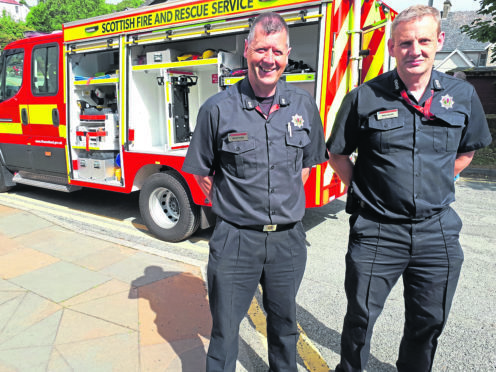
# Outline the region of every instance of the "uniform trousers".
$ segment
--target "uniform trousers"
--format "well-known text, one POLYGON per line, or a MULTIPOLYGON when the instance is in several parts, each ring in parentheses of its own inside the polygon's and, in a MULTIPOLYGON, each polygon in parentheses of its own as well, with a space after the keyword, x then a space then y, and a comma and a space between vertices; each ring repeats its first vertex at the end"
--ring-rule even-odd
POLYGON ((300 221, 289 230, 277 232, 264 232, 238 228, 219 218, 216 227, 210 240, 210 252, 207 272, 209 300, 213 323, 209 348, 207 355, 207 372, 235 371, 238 349, 239 327, 248 309, 260 282, 263 292, 263 305, 267 315, 268 357, 270 372, 297 372, 296 355, 296 345, 298 338, 296 315, 296 297, 305 269, 307 254, 305 240, 306 234, 300 221))
POLYGON ((448 207, 437 215, 419 222, 399 223, 385 222, 362 210, 350 216, 350 233, 346 264, 345 289, 348 302, 347 312, 344 321, 341 343, 341 361, 336 371, 364 371, 368 360, 373 327, 382 310, 387 297, 399 277, 403 276, 405 313, 405 324, 396 366, 399 372, 422 372, 431 371, 438 338, 446 323, 457 284, 463 260, 463 252, 459 243, 459 233, 463 224, 454 210, 448 207))

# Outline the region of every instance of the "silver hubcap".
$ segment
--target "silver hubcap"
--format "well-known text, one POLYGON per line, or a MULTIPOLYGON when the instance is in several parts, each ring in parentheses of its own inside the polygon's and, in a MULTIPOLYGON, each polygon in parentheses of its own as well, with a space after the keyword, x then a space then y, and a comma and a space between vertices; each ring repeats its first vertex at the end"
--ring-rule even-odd
POLYGON ((157 188, 151 195, 149 201, 149 207, 151 216, 156 224, 163 228, 168 229, 173 228, 178 222, 180 215, 179 203, 173 192, 166 188, 157 188))

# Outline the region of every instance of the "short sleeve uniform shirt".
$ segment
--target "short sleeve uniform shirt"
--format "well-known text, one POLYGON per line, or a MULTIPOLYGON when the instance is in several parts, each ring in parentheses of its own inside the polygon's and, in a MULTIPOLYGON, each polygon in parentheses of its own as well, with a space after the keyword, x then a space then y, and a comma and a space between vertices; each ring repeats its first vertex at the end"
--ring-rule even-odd
POLYGON ((331 153, 348 155, 357 149, 358 153, 351 185, 355 194, 361 199, 367 209, 380 216, 392 219, 423 220, 437 213, 454 201, 454 164, 457 153, 464 153, 479 149, 491 143, 491 137, 481 103, 472 84, 433 70, 429 86, 418 104, 412 95, 407 92, 411 101, 421 106, 432 96, 430 112, 434 115, 434 120, 429 120, 401 97, 401 91, 406 89, 396 70, 384 74, 356 88, 346 96, 338 113, 327 147, 331 153))
POLYGON ((267 118, 261 113, 255 96, 247 78, 234 86, 208 99, 199 111, 197 125, 182 169, 186 172, 202 176, 213 175, 214 179, 212 205, 214 213, 226 220, 241 225, 268 224, 284 224, 300 221, 304 214, 305 204, 305 195, 301 177, 301 170, 326 161, 326 151, 321 120, 314 99, 305 91, 294 87, 282 81, 278 82, 271 112, 267 118))

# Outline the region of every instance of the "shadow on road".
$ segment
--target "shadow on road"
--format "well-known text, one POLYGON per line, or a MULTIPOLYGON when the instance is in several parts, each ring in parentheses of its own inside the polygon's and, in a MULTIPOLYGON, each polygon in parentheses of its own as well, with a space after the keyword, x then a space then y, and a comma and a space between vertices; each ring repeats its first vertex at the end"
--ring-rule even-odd
MULTIPOLYGON (((297 308, 298 321, 300 325, 305 331, 306 334, 312 342, 319 344, 337 354, 340 354, 340 343, 341 335, 339 332, 328 327, 313 316, 313 314, 308 311, 299 304, 297 308)), ((395 366, 387 363, 383 363, 372 355, 370 355, 367 372, 394 372, 397 370, 395 366)), ((328 366, 333 368, 336 366, 328 366)))

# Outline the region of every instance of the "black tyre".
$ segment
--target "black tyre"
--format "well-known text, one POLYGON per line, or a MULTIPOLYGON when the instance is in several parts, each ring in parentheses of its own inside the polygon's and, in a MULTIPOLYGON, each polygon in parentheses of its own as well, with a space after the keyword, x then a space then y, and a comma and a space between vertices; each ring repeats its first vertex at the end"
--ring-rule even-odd
POLYGON ((198 228, 200 221, 200 207, 194 204, 184 180, 178 175, 172 172, 164 172, 152 175, 147 179, 140 192, 139 201, 140 212, 143 219, 150 232, 159 238, 166 241, 175 242, 185 239, 192 235, 198 228))

